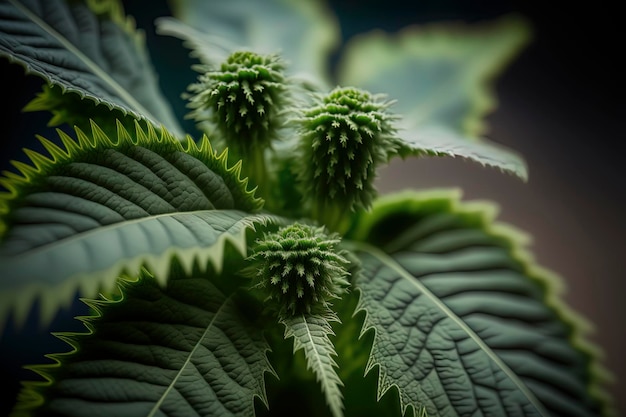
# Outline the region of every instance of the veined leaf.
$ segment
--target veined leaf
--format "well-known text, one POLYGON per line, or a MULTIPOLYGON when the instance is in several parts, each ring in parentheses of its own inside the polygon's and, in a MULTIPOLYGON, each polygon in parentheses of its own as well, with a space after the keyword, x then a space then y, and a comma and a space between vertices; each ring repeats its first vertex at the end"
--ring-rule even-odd
POLYGON ((325 2, 312 2, 273 0, 261 2, 253 0, 237 0, 225 2, 210 2, 194 0, 175 0, 173 4, 173 14, 176 19, 164 18, 156 21, 158 32, 183 39, 192 50, 192 54, 205 64, 214 65, 222 62, 233 50, 250 49, 258 54, 279 53, 288 63, 290 72, 316 81, 329 82, 328 65, 331 53, 340 43, 340 31, 336 18, 326 7, 325 2))
POLYGON ((68 353, 48 355, 56 363, 29 367, 48 381, 26 382, 14 411, 14 416, 81 416, 98 415, 121 416, 254 416, 254 397, 267 404, 264 380, 264 373, 273 371, 266 356, 269 346, 263 337, 262 330, 240 315, 235 294, 225 294, 212 283, 212 275, 196 269, 188 275, 179 267, 174 267, 165 289, 145 271, 137 282, 122 282, 122 298, 115 300, 89 300, 85 302, 97 312, 92 316, 80 318, 89 330, 85 333, 57 334, 75 349, 68 353))
POLYGON ((516 16, 505 16, 491 22, 467 25, 447 22, 410 26, 396 34, 388 34, 379 30, 359 35, 349 41, 339 63, 338 80, 341 85, 355 85, 375 93, 383 93, 396 100, 394 110, 403 116, 405 127, 410 130, 433 126, 446 126, 465 137, 478 137, 485 132, 483 117, 495 107, 496 101, 492 84, 494 79, 529 40, 529 28, 525 21, 516 16))
POLYGON ((0 55, 24 66, 27 72, 40 76, 50 84, 57 85, 65 92, 71 92, 96 103, 151 122, 157 127, 163 125, 177 136, 182 136, 182 131, 167 102, 160 91, 145 45, 143 34, 135 30, 132 20, 127 19, 119 8, 112 12, 106 12, 106 7, 95 14, 91 7, 102 9, 105 3, 56 0, 2 0, 0 4, 0 55))
POLYGON ((133 138, 120 124, 117 142, 112 141, 94 124, 91 136, 77 129, 78 142, 59 131, 65 150, 41 138, 52 159, 27 150, 34 166, 15 162, 22 175, 6 172, 0 183, 10 191, 0 194, 0 320, 4 324, 8 313, 14 308, 18 324, 24 320, 34 299, 41 294, 42 320, 49 321, 60 306, 71 301, 77 289, 92 297, 100 287, 110 288, 122 270, 135 275, 142 264, 146 264, 163 284, 172 255, 177 255, 188 268, 194 259, 214 260, 219 269, 224 242, 230 241, 244 253, 246 249, 246 230, 270 220, 271 216, 245 213, 258 210, 263 202, 247 190, 247 180, 239 178, 241 163, 227 167, 227 150, 218 157, 205 136, 199 146, 189 137, 186 147, 164 130, 159 137, 150 126, 146 132, 138 126, 133 138))
POLYGON ((330 322, 339 320, 334 313, 329 312, 325 314, 315 314, 299 315, 281 318, 281 322, 285 327, 285 339, 293 337, 294 341, 294 353, 301 349, 304 351, 308 367, 314 372, 325 396, 333 417, 343 417, 343 397, 340 389, 343 384, 336 371, 337 365, 334 358, 336 354, 333 344, 329 336, 334 335, 330 322))
POLYGON ((468 140, 461 135, 446 127, 427 127, 422 130, 406 131, 399 131, 400 139, 396 143, 399 149, 397 154, 404 158, 408 156, 443 156, 460 157, 480 164, 500 169, 502 171, 516 176, 525 181, 528 181, 528 169, 524 158, 516 152, 505 147, 491 142, 468 140))
MULTIPOLYGON (((333 340, 337 353, 338 373, 345 386, 342 391, 344 395, 345 415, 350 416, 367 417, 392 416, 399 417, 403 416, 400 406, 398 389, 390 389, 382 397, 378 395, 378 376, 375 372, 365 373, 371 350, 374 337, 373 332, 363 334, 362 330, 365 314, 355 311, 360 298, 359 291, 351 291, 332 305, 342 323, 334 327, 336 334, 333 340)), ((415 417, 429 417, 418 413, 415 417)), ((357 270, 351 270, 352 275, 358 274, 357 270)), ((352 260, 354 265, 357 261, 355 256, 352 260)))
POLYGON ((91 129, 91 122, 95 123, 108 135, 114 137, 117 131, 117 124, 121 123, 127 130, 134 130, 136 118, 129 114, 125 114, 121 112, 82 98, 78 95, 64 92, 60 86, 52 84, 42 86, 42 91, 37 94, 34 99, 27 103, 21 111, 26 112, 34 112, 45 111, 50 112, 52 116, 46 125, 50 127, 63 125, 75 127, 85 131, 91 129))
POLYGON ((441 155, 461 157, 511 173, 526 181, 528 176, 526 163, 519 154, 500 145, 481 139, 486 129, 482 118, 497 105, 492 85, 495 78, 528 40, 529 32, 526 22, 515 16, 506 16, 492 22, 465 26, 445 22, 411 27, 393 35, 378 31, 360 35, 349 41, 339 66, 339 82, 344 85, 355 85, 373 92, 386 94, 395 101, 392 110, 403 117, 398 124, 398 134, 404 141, 399 152, 400 156, 441 155))
POLYGON ((374 340, 368 370, 379 367, 379 396, 394 385, 399 389, 403 406, 424 407, 430 415, 567 416, 593 416, 609 414, 610 406, 600 387, 603 370, 598 363, 595 348, 584 339, 585 323, 566 307, 556 293, 556 278, 549 272, 535 265, 524 249, 522 235, 508 227, 492 222, 494 208, 483 204, 460 204, 458 193, 421 194, 407 193, 380 201, 368 215, 363 213, 347 236, 361 242, 353 244, 364 268, 353 283, 361 292, 359 308, 367 312, 363 331, 374 330, 374 340))

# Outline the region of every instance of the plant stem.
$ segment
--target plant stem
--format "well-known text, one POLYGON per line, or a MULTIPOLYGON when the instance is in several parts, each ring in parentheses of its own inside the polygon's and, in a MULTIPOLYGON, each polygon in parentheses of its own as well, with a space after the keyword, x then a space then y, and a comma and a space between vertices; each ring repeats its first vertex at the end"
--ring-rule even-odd
POLYGON ((325 225, 329 231, 341 234, 344 230, 346 225, 345 219, 349 216, 350 209, 329 199, 326 198, 321 201, 313 203, 312 217, 320 223, 325 225))
POLYGON ((265 148, 259 146, 240 152, 235 155, 243 161, 242 170, 242 174, 248 177, 250 186, 254 187, 258 187, 256 194, 267 201, 271 194, 269 180, 265 155, 265 148))

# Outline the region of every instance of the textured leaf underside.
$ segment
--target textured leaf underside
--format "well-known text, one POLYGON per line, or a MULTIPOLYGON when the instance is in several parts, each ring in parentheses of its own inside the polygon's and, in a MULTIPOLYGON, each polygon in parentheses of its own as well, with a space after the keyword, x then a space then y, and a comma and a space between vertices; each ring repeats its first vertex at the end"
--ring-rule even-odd
POLYGON ((47 378, 48 382, 27 382, 15 411, 33 412, 25 415, 68 416, 80 417, 102 415, 126 417, 171 416, 254 416, 254 398, 258 397, 267 404, 264 381, 264 372, 273 372, 266 355, 269 347, 258 327, 252 325, 239 315, 239 309, 232 295, 223 294, 206 276, 172 277, 165 289, 145 273, 140 281, 123 285, 123 298, 116 301, 87 301, 99 311, 99 316, 81 318, 92 331, 84 334, 58 335, 75 348, 73 352, 49 356, 58 363, 47 365, 38 365, 30 368, 47 378))
POLYGON ((262 202, 246 189, 247 181, 239 179, 240 163, 227 168, 227 151, 217 156, 206 138, 197 146, 190 137, 186 148, 176 139, 164 132, 159 137, 149 126, 146 132, 138 126, 133 138, 120 125, 118 141, 113 142, 95 124, 90 136, 77 129, 77 141, 60 132, 65 150, 41 138, 52 159, 27 151, 34 165, 14 163, 22 175, 6 172, 0 183, 10 191, 0 195, 0 229, 3 233, 0 247, 1 319, 14 309, 18 324, 24 320, 35 297, 41 295, 42 318, 49 321, 60 305, 71 302, 75 292, 80 289, 87 297, 102 287, 111 288, 120 272, 137 273, 142 264, 146 264, 160 281, 164 282, 171 257, 175 253, 187 267, 197 258, 203 261, 214 260, 219 269, 224 245, 228 240, 244 253, 246 246, 245 231, 269 220, 269 216, 248 214, 259 209, 262 202))
POLYGON ((400 131, 399 136, 403 139, 398 144, 398 155, 404 158, 408 156, 441 156, 458 157, 487 166, 499 169, 504 172, 514 175, 523 180, 528 181, 528 169, 524 158, 517 152, 492 142, 470 140, 448 128, 442 127, 427 127, 421 130, 411 131, 400 131))
POLYGON ((308 368, 313 371, 322 388, 333 417, 343 417, 343 397, 340 389, 343 384, 336 371, 337 365, 334 358, 336 354, 333 343, 330 338, 333 332, 330 322, 338 320, 334 313, 322 314, 300 315, 281 319, 285 327, 285 339, 293 337, 294 341, 294 353, 303 348, 308 368))
POLYGON ((519 236, 511 230, 491 222, 492 208, 476 204, 460 205, 455 194, 416 194, 412 193, 382 200, 370 214, 363 215, 349 235, 354 239, 367 242, 355 244, 363 269, 355 283, 361 294, 359 309, 366 310, 365 330, 374 329, 375 335, 368 369, 379 368, 379 396, 394 385, 399 389, 403 406, 425 407, 429 415, 584 416, 601 415, 607 410, 599 384, 601 368, 596 361, 594 349, 583 339, 582 324, 562 303, 554 292, 554 278, 550 273, 535 266, 519 244, 519 236))
POLYGON ((5 0, 0 3, 0 55, 24 66, 27 72, 40 76, 49 83, 59 86, 65 91, 75 93, 94 102, 150 122, 157 127, 163 125, 177 136, 182 136, 182 131, 169 105, 161 93, 142 38, 129 21, 122 17, 115 18, 96 16, 84 2, 68 2, 61 0, 5 0))

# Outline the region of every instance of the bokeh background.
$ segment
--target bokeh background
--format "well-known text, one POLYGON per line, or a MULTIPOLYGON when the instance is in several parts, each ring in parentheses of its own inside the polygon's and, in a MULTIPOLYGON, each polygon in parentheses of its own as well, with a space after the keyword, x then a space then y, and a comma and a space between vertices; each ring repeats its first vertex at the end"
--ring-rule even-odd
POLYGON ((533 40, 496 82, 499 106, 487 119, 490 126, 488 138, 522 152, 529 166, 529 182, 525 183, 496 171, 460 160, 428 159, 397 161, 380 173, 380 188, 389 191, 413 187, 461 187, 466 199, 485 199, 496 201, 501 207, 500 219, 527 231, 533 238, 532 249, 538 262, 563 276, 565 301, 592 323, 594 330, 589 337, 605 351, 605 364, 617 378, 611 389, 620 415, 626 415, 626 341, 626 305, 624 298, 626 287, 626 186, 624 153, 626 149, 624 123, 626 84, 624 74, 624 22, 617 9, 606 5, 570 2, 444 1, 421 1, 411 5, 392 1, 334 1, 344 23, 345 38, 373 26, 382 26, 391 31, 408 24, 436 20, 480 21, 511 12, 520 13, 530 21, 534 34, 533 40))
MULTIPOLYGON (((358 33, 378 28, 393 32, 412 24, 448 20, 477 22, 516 12, 526 17, 533 27, 533 40, 495 83, 499 106, 488 118, 490 139, 523 153, 529 167, 530 178, 528 184, 495 170, 457 159, 416 159, 394 162, 380 172, 378 182, 382 193, 407 188, 460 187, 466 199, 487 199, 495 202, 501 207, 500 218, 533 235, 532 250, 538 263, 562 275, 565 285, 564 300, 592 323, 595 330, 589 337, 606 353, 604 363, 617 379, 611 388, 620 414, 626 414, 626 400, 622 396, 626 371, 625 355, 626 281, 626 190, 624 157, 626 149, 624 64, 620 59, 624 53, 624 22, 617 3, 557 2, 454 0, 426 0, 409 4, 399 0, 330 0, 330 4, 340 21, 343 39, 347 40, 358 33)), ((32 141, 35 133, 46 133, 44 127, 49 115, 41 113, 22 114, 19 110, 40 90, 41 80, 24 76, 22 69, 0 58, 3 136, 0 169, 10 169, 9 159, 19 157, 19 149, 32 141)), ((179 95, 196 76, 189 69, 188 51, 182 48, 179 40, 155 35, 153 23, 154 18, 169 14, 165 1, 126 0, 125 8, 146 32, 147 42, 165 94, 169 97, 181 119, 187 111, 179 95)), ((1 375, 11 385, 2 391, 0 415, 9 409, 19 386, 16 380, 32 376, 21 368, 21 364, 40 362, 44 353, 66 350, 65 346, 44 332, 7 330, 0 341, 1 375)), ((58 330, 78 329, 68 313, 60 316, 54 323, 58 330)))

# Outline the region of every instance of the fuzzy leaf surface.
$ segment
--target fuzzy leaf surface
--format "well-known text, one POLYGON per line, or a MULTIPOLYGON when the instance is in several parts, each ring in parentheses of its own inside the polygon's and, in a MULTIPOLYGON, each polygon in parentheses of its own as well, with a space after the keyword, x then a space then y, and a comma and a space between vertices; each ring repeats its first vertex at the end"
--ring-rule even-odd
POLYGON ((57 363, 30 367, 46 378, 48 382, 26 382, 15 411, 21 411, 30 416, 115 416, 126 417, 169 416, 253 416, 255 396, 266 402, 264 372, 273 372, 266 355, 269 346, 263 337, 261 328, 252 324, 240 314, 235 294, 226 294, 216 287, 207 274, 195 273, 188 275, 174 272, 165 289, 145 272, 140 281, 123 283, 121 300, 86 301, 99 311, 97 315, 82 318, 90 332, 58 335, 75 349, 69 353, 49 355, 57 363))
POLYGON ((246 251, 246 231, 268 221, 270 216, 250 213, 258 210, 262 202, 247 189, 247 181, 239 178, 240 164, 227 167, 227 152, 216 156, 206 137, 199 146, 189 139, 186 149, 177 139, 165 134, 157 136, 154 130, 143 131, 139 126, 133 136, 120 127, 118 141, 112 141, 95 124, 90 136, 77 129, 77 141, 62 133, 65 150, 42 138, 52 158, 28 151, 33 165, 15 163, 22 176, 7 171, 0 181, 10 192, 0 194, 1 229, 0 254, 0 317, 4 321, 8 313, 14 309, 18 324, 24 319, 36 297, 41 296, 41 313, 44 321, 50 320, 59 307, 71 301, 76 291, 93 297, 100 288, 111 288, 120 272, 136 274, 142 265, 147 265, 161 283, 165 282, 171 257, 176 254, 187 268, 196 259, 205 262, 213 259, 219 269, 225 243, 229 241, 242 253, 246 251))
POLYGON ((342 382, 336 371, 337 365, 334 358, 336 354, 333 343, 330 338, 334 334, 330 322, 339 320, 333 313, 325 314, 302 314, 291 317, 285 317, 280 320, 285 327, 285 339, 294 338, 294 353, 303 348, 308 368, 313 371, 325 396, 333 417, 343 417, 343 396, 341 392, 342 382))
POLYGON ((459 204, 458 194, 422 194, 408 193, 379 202, 370 214, 362 215, 348 235, 362 243, 354 244, 363 269, 354 282, 361 295, 359 307, 366 312, 364 331, 374 330, 374 339, 368 370, 376 368, 379 372, 379 396, 395 385, 399 390, 403 407, 409 405, 418 410, 424 407, 429 415, 566 416, 599 416, 608 409, 599 384, 600 370, 594 350, 584 338, 583 321, 568 310, 556 293, 555 276, 535 265, 524 249, 519 232, 493 222, 494 208, 481 204, 459 204))
POLYGON ((46 82, 61 87, 62 91, 74 93, 85 99, 132 116, 149 121, 157 127, 163 125, 177 136, 182 136, 182 131, 168 103, 161 93, 145 44, 142 34, 136 31, 133 23, 118 10, 116 15, 102 14, 96 15, 85 2, 68 2, 61 0, 2 0, 0 4, 0 55, 23 66, 27 72, 43 78, 46 82))

